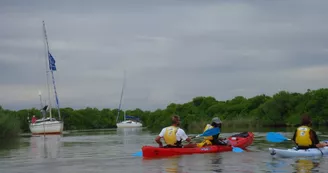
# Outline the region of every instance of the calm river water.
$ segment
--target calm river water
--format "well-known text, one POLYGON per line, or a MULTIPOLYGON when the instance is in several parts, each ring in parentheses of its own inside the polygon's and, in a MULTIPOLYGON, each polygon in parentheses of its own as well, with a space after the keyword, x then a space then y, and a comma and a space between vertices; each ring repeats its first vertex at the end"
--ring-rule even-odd
MULTIPOLYGON (((24 137, 14 140, 1 141, 0 150, 0 173, 106 173, 113 172, 132 173, 164 173, 168 172, 173 173, 177 172, 181 173, 238 172, 248 173, 267 172, 328 172, 328 157, 313 159, 308 158, 282 159, 272 158, 268 151, 268 147, 273 146, 284 148, 292 146, 291 142, 286 142, 278 144, 267 143, 265 140, 266 131, 254 132, 256 137, 252 146, 249 147, 250 152, 237 153, 229 152, 210 154, 199 154, 180 156, 178 157, 146 160, 139 157, 130 156, 131 154, 141 150, 142 145, 156 145, 154 139, 157 133, 151 133, 146 129, 139 128, 135 129, 121 129, 103 130, 87 132, 69 132, 61 136, 50 136, 24 137)), ((242 131, 226 130, 230 133, 223 133, 222 136, 228 136, 242 131)), ((328 138, 322 130, 319 136, 322 140, 328 138)), ((282 130, 287 137, 292 137, 292 132, 286 132, 286 130, 282 130)))

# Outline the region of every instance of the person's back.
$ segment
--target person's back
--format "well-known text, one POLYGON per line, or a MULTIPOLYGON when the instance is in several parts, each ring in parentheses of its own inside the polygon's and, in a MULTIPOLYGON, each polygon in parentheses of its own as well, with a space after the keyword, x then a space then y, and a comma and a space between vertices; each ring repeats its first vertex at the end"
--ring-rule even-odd
POLYGON ((313 138, 310 137, 313 136, 313 133, 311 128, 305 125, 302 125, 298 127, 295 132, 295 136, 294 140, 299 149, 315 148, 315 143, 319 143, 317 141, 313 141, 313 138))
MULTIPOLYGON (((163 138, 166 144, 165 148, 166 147, 179 148, 183 147, 182 143, 181 145, 182 140, 184 140, 188 142, 191 142, 191 140, 186 134, 183 129, 179 128, 180 123, 180 119, 179 116, 175 115, 173 116, 172 117, 172 125, 167 127, 163 128, 159 135, 157 136, 155 140, 159 145, 159 147, 163 147, 163 145, 160 139, 163 138)), ((193 147, 192 145, 191 143, 190 147, 193 147)), ((183 146, 185 147, 189 147, 190 146, 183 146)))
POLYGON ((178 145, 177 138, 177 133, 179 128, 175 126, 168 126, 170 127, 166 127, 162 130, 164 133, 165 134, 160 134, 161 138, 162 136, 164 140, 168 147, 169 146, 174 146, 178 145))
POLYGON ((318 148, 320 148, 326 146, 326 144, 324 143, 320 143, 318 138, 316 132, 310 127, 312 123, 311 118, 306 114, 304 114, 301 120, 301 125, 295 130, 294 135, 292 139, 295 143, 296 144, 298 149, 318 148))

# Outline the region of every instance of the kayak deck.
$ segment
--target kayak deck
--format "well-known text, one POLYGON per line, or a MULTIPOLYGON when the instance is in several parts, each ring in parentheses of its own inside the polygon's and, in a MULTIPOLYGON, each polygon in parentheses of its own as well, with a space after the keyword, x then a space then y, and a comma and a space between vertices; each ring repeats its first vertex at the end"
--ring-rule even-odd
POLYGON ((328 155, 328 147, 322 147, 324 148, 319 148, 301 149, 297 150, 296 148, 290 149, 285 149, 269 148, 269 151, 272 156, 283 157, 283 158, 300 157, 312 157, 319 156, 328 155))
MULTIPOLYGON (((214 145, 210 146, 207 146, 199 148, 161 148, 153 146, 143 146, 142 148, 143 158, 166 157, 180 155, 192 154, 209 153, 215 153, 219 152, 232 151, 233 147, 226 145, 214 145)), ((247 137, 234 136, 234 135, 228 138, 229 144, 230 144, 235 147, 243 148, 243 149, 247 147, 253 143, 254 135, 252 132, 246 132, 247 137)))

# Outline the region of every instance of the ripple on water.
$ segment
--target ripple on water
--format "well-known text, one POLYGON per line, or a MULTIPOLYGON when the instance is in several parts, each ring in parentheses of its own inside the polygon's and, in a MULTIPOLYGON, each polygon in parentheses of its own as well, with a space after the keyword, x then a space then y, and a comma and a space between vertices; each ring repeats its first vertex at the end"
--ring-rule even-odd
MULTIPOLYGON (((292 159, 284 159, 272 158, 268 151, 268 147, 276 147, 284 148, 292 146, 291 142, 279 143, 268 143, 265 139, 265 133, 258 132, 254 133, 256 137, 252 146, 248 147, 249 152, 237 153, 230 152, 206 154, 187 155, 160 159, 143 159, 139 157, 130 156, 131 154, 141 150, 142 145, 156 145, 154 141, 155 135, 151 135, 145 130, 121 130, 114 131, 79 133, 69 133, 68 135, 60 136, 34 137, 22 138, 16 143, 4 150, 0 150, 0 172, 31 173, 47 172, 66 173, 116 172, 181 172, 185 173, 200 172, 278 172, 324 172, 327 170, 327 158, 313 159, 306 158, 292 159)), ((228 136, 235 133, 223 133, 222 136, 228 136)), ((284 134, 289 137, 293 133, 284 134)))

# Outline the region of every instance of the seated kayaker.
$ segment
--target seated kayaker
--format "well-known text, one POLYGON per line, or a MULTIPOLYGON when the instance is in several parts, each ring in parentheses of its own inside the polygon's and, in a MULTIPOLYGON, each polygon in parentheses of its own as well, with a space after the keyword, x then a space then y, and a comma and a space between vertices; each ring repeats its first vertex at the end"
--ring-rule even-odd
POLYGON ((327 144, 325 143, 320 143, 317 135, 315 131, 311 128, 312 124, 312 121, 310 117, 306 114, 305 113, 302 117, 301 121, 301 125, 296 129, 294 135, 292 139, 295 143, 297 147, 295 148, 300 149, 317 148, 321 148, 327 146, 327 144))
MULTIPOLYGON (((212 145, 227 145, 227 144, 224 140, 226 139, 220 138, 219 137, 220 133, 214 136, 204 137, 204 139, 201 143, 197 143, 197 147, 202 147, 212 145)), ((212 128, 216 128, 216 127, 220 129, 221 131, 222 121, 217 117, 216 117, 212 119, 212 123, 211 124, 207 124, 204 129, 203 132, 212 128)))
POLYGON ((171 148, 192 148, 196 145, 191 143, 191 139, 187 136, 183 129, 179 128, 180 122, 180 117, 176 115, 173 115, 172 118, 172 125, 168 127, 163 128, 159 135, 157 136, 155 140, 159 145, 159 147, 163 147, 162 141, 161 143, 161 138, 164 138, 164 140, 166 144, 164 147, 171 148), (188 144, 183 146, 182 143, 182 141, 186 141, 190 143, 188 144))

